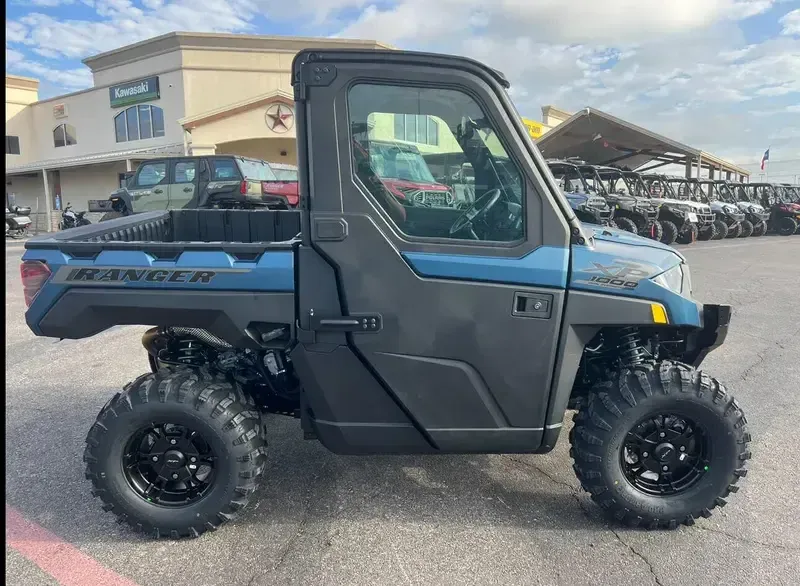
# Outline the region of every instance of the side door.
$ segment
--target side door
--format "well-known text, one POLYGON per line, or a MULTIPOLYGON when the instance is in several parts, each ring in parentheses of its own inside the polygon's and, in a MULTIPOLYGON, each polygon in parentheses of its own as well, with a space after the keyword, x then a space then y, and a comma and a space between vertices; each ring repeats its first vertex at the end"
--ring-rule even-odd
POLYGON ((144 162, 140 165, 133 180, 127 189, 131 198, 132 212, 142 212, 163 210, 167 209, 169 199, 168 176, 168 164, 166 160, 144 162))
POLYGON ((200 174, 200 159, 196 158, 188 159, 182 159, 173 160, 170 165, 169 202, 169 209, 179 209, 187 207, 189 203, 196 196, 198 183, 200 174))
MULTIPOLYGON (((307 269, 301 260, 298 273, 300 328, 347 330, 347 346, 435 449, 450 452, 532 451, 539 447, 549 398, 567 281, 570 231, 564 211, 547 192, 546 166, 525 132, 495 73, 468 60, 398 52, 342 53, 321 51, 298 56, 295 61, 298 143, 301 166, 301 205, 304 210, 304 242, 320 254, 336 277, 341 314, 326 319, 313 304, 322 269, 307 269), (423 152, 449 153, 473 165, 475 198, 466 209, 417 206, 381 180, 367 153, 370 141, 411 141, 423 152)), ((318 378, 349 376, 339 365, 329 372, 316 373, 318 378)), ((355 399, 367 383, 352 381, 350 395, 355 399)))

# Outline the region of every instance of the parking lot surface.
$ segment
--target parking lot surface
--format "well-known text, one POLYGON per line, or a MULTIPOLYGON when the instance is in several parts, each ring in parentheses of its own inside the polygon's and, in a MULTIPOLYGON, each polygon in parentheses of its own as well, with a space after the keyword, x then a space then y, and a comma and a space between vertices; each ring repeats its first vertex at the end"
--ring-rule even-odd
POLYGON ((15 547, 6 546, 7 583, 17 585, 80 584, 80 570, 94 562, 109 570, 102 582, 145 586, 306 584, 436 584, 613 584, 618 585, 795 584, 800 571, 800 340, 800 240, 799 236, 698 243, 681 249, 691 264, 695 295, 701 301, 732 304, 735 312, 726 344, 706 358, 703 369, 724 381, 745 410, 753 437, 750 473, 727 506, 693 527, 664 533, 624 529, 607 522, 579 486, 571 469, 566 429, 555 451, 545 456, 346 457, 333 455, 316 442, 303 441, 297 421, 276 416, 271 419, 269 462, 258 493, 237 521, 193 541, 149 541, 115 522, 90 495, 81 458, 85 435, 100 408, 122 385, 148 369, 139 327, 116 328, 88 340, 58 342, 33 336, 26 326, 18 266, 23 243, 6 241, 6 512, 53 534, 52 538, 16 536, 15 547), (70 574, 57 579, 18 552, 37 549, 39 565, 59 554, 71 561, 70 574))

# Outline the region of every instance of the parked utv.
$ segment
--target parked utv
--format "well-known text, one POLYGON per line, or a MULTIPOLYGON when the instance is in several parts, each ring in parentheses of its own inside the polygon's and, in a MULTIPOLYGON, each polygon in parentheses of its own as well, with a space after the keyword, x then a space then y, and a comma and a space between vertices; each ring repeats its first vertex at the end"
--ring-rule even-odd
POLYGON ((745 213, 736 205, 725 201, 719 193, 716 182, 712 180, 693 180, 694 192, 693 197, 710 205, 713 211, 715 220, 722 220, 728 227, 726 238, 745 238, 753 235, 754 225, 746 217, 745 213))
POLYGON ((660 240, 663 231, 657 220, 660 204, 644 195, 637 185, 624 176, 619 168, 581 164, 579 169, 593 191, 604 198, 614 210, 614 222, 616 226, 625 231, 644 236, 656 240, 660 240))
POLYGON ((716 187, 722 201, 735 205, 745 216, 746 220, 753 225, 752 236, 756 237, 764 235, 767 231, 767 225, 770 215, 756 200, 751 201, 748 196, 745 188, 745 184, 738 182, 732 182, 724 180, 715 180, 716 187))
POLYGON ((768 231, 774 232, 782 236, 789 236, 800 232, 800 204, 794 203, 789 195, 779 185, 768 183, 746 183, 748 196, 760 203, 769 210, 768 231))
POLYGON ((128 174, 125 185, 113 193, 107 201, 101 200, 90 202, 89 212, 105 212, 100 222, 136 213, 172 209, 248 209, 255 208, 288 209, 297 203, 296 197, 291 204, 291 184, 288 193, 282 184, 280 191, 276 191, 276 185, 281 183, 266 161, 229 155, 191 157, 171 157, 148 160, 142 163, 135 172, 128 174))
POLYGON ((662 204, 659 209, 659 222, 662 226, 663 230, 661 241, 666 244, 672 244, 676 241, 681 244, 690 244, 696 241, 700 232, 710 230, 713 224, 713 215, 709 206, 686 197, 679 197, 673 188, 673 183, 677 178, 672 178, 662 175, 651 174, 641 176, 650 196, 661 200, 662 204))
POLYGON ((293 73, 301 195, 299 211, 186 209, 141 213, 28 241, 21 269, 30 327, 37 336, 83 339, 120 324, 152 325, 142 340, 153 369, 127 385, 103 406, 86 439, 86 474, 105 509, 137 529, 157 537, 193 537, 231 520, 247 505, 268 465, 266 453, 273 412, 297 418, 305 436, 340 454, 549 453, 561 433, 566 409, 578 410, 569 434, 575 471, 584 490, 617 522, 654 529, 690 525, 724 504, 745 475, 751 439, 741 407, 718 380, 697 369, 707 355, 725 341, 732 307, 696 302, 686 259, 671 247, 611 228, 580 223, 507 96, 508 81, 501 73, 469 59, 403 51, 303 50, 294 58, 293 73), (473 168, 476 199, 467 209, 401 205, 354 146, 354 129, 371 121, 380 129, 403 115, 437 131, 440 142, 462 152, 473 168))
POLYGON ((613 221, 614 208, 609 205, 605 198, 597 194, 584 178, 577 164, 571 161, 548 160, 548 166, 562 192, 566 197, 579 220, 592 224, 618 227, 613 221))

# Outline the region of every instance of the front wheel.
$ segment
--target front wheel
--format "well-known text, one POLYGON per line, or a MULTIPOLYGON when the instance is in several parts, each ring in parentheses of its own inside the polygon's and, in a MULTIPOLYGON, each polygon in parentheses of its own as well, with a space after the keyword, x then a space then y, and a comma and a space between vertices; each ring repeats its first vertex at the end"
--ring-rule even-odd
POLYGON ((726 237, 732 239, 739 238, 742 233, 743 228, 741 222, 737 222, 733 227, 729 227, 728 233, 726 237))
POLYGON ((713 223, 708 226, 702 229, 698 233, 698 240, 702 241, 706 241, 715 240, 718 232, 717 225, 713 223))
POLYGON ((570 435, 575 471, 583 489, 611 516, 627 525, 674 529, 680 524, 692 525, 697 517, 709 517, 714 507, 725 506, 728 495, 738 491, 737 481, 748 474, 745 465, 751 454, 747 449, 751 437, 746 428, 747 421, 740 407, 719 382, 687 365, 669 361, 644 363, 624 370, 610 380, 597 384, 574 418, 575 425, 570 435))
POLYGON ((743 220, 740 225, 741 225, 741 232, 739 236, 741 238, 747 238, 753 235, 754 227, 752 223, 748 220, 743 220))
POLYGON ((777 231, 779 235, 784 236, 788 236, 793 235, 798 228, 798 224, 793 218, 789 217, 784 217, 779 220, 777 227, 777 231))
POLYGON ((634 234, 638 234, 638 229, 635 222, 629 218, 625 217, 619 217, 614 220, 616 223, 619 229, 630 232, 634 234))
POLYGON ((714 225, 716 228, 716 235, 713 240, 721 240, 726 238, 729 232, 729 227, 724 221, 720 220, 714 220, 714 225))
POLYGON ((761 221, 754 225, 752 236, 754 237, 758 237, 762 236, 766 233, 767 229, 767 225, 765 221, 761 221))
POLYGON ((165 368, 137 378, 102 409, 87 436, 84 460, 87 464, 86 476, 93 484, 93 495, 102 499, 105 509, 136 529, 154 537, 196 537, 234 518, 247 502, 265 465, 266 446, 260 426, 260 415, 237 385, 201 369, 165 368))
POLYGON ((679 233, 677 225, 673 222, 669 220, 662 220, 658 222, 662 225, 662 237, 660 240, 663 244, 672 245, 677 240, 679 233))

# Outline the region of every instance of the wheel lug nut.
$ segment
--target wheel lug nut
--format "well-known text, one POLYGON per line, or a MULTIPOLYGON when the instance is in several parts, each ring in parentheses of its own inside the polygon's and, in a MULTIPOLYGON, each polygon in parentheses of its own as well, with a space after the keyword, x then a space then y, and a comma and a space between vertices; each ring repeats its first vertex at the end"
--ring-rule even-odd
POLYGON ((177 479, 178 478, 178 474, 177 473, 173 473, 172 476, 173 479, 177 479))
POLYGON ((196 462, 196 457, 191 457, 190 460, 192 462, 196 462))
POLYGON ((680 446, 679 450, 682 452, 685 452, 686 450, 687 449, 683 446, 680 446))
POLYGON ((649 456, 649 453, 647 452, 643 452, 642 455, 645 459, 646 458, 649 456))
POLYGON ((155 462, 159 461, 158 460, 158 456, 153 456, 152 459, 155 462))
POLYGON ((659 436, 663 438, 666 435, 665 432, 660 432, 659 436))
POLYGON ((170 442, 173 446, 174 445, 177 443, 177 440, 175 439, 171 439, 170 442))
POLYGON ((669 467, 665 465, 665 466, 662 467, 662 470, 666 472, 667 471, 669 470, 669 467))

